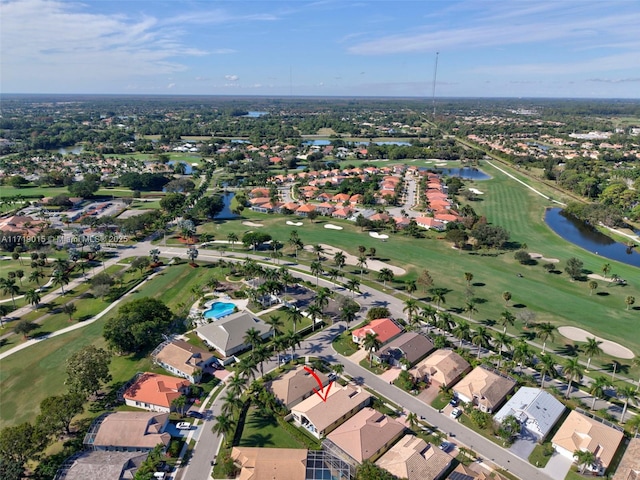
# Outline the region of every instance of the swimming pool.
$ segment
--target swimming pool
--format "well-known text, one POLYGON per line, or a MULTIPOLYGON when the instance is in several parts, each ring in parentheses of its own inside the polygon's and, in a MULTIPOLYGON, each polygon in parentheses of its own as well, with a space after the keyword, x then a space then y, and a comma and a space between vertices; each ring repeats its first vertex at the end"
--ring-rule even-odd
POLYGON ((209 309, 205 310, 203 314, 204 318, 211 318, 218 319, 228 315, 234 312, 235 308, 235 304, 226 302, 214 302, 209 309))

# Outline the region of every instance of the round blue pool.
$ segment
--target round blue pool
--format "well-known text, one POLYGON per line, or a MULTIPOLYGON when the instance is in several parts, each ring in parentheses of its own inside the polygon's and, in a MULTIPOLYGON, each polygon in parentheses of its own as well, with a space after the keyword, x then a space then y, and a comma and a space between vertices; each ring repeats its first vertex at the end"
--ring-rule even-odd
POLYGON ((235 304, 226 302, 214 302, 209 309, 205 310, 203 314, 204 318, 211 318, 218 319, 228 315, 234 312, 235 304))

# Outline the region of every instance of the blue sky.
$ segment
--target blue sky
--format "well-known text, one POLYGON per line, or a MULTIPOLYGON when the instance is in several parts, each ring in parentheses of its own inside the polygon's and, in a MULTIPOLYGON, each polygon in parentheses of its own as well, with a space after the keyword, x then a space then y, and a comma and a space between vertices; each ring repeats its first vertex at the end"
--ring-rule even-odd
POLYGON ((432 96, 436 51, 438 55, 436 97, 563 97, 640 98, 640 3, 636 0, 609 1, 569 0, 538 1, 362 0, 232 1, 40 0, 0 0, 0 91, 8 93, 209 94, 215 95, 432 96))

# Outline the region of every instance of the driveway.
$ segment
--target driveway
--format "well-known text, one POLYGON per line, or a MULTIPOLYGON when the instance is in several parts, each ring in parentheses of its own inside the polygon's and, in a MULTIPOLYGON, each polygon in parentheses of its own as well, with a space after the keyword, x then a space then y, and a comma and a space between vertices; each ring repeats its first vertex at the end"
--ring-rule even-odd
POLYGON ((518 438, 509 449, 513 454, 525 460, 528 460, 529 456, 532 452, 537 444, 537 438, 525 429, 523 428, 518 438))
POLYGON ((570 469, 573 464, 572 460, 556 452, 555 451, 551 458, 545 467, 541 471, 548 476, 552 478, 562 479, 565 478, 570 469))

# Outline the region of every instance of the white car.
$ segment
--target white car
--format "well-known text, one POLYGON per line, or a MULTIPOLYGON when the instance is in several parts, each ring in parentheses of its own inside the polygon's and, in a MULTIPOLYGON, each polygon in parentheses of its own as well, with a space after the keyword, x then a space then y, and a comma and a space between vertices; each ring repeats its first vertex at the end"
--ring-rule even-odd
POLYGON ((176 428, 179 430, 189 430, 191 427, 191 423, 187 422, 180 422, 176 424, 176 428))
POLYGON ((461 416, 462 412, 462 410, 458 408, 454 408, 451 412, 450 416, 455 419, 456 419, 461 416))

